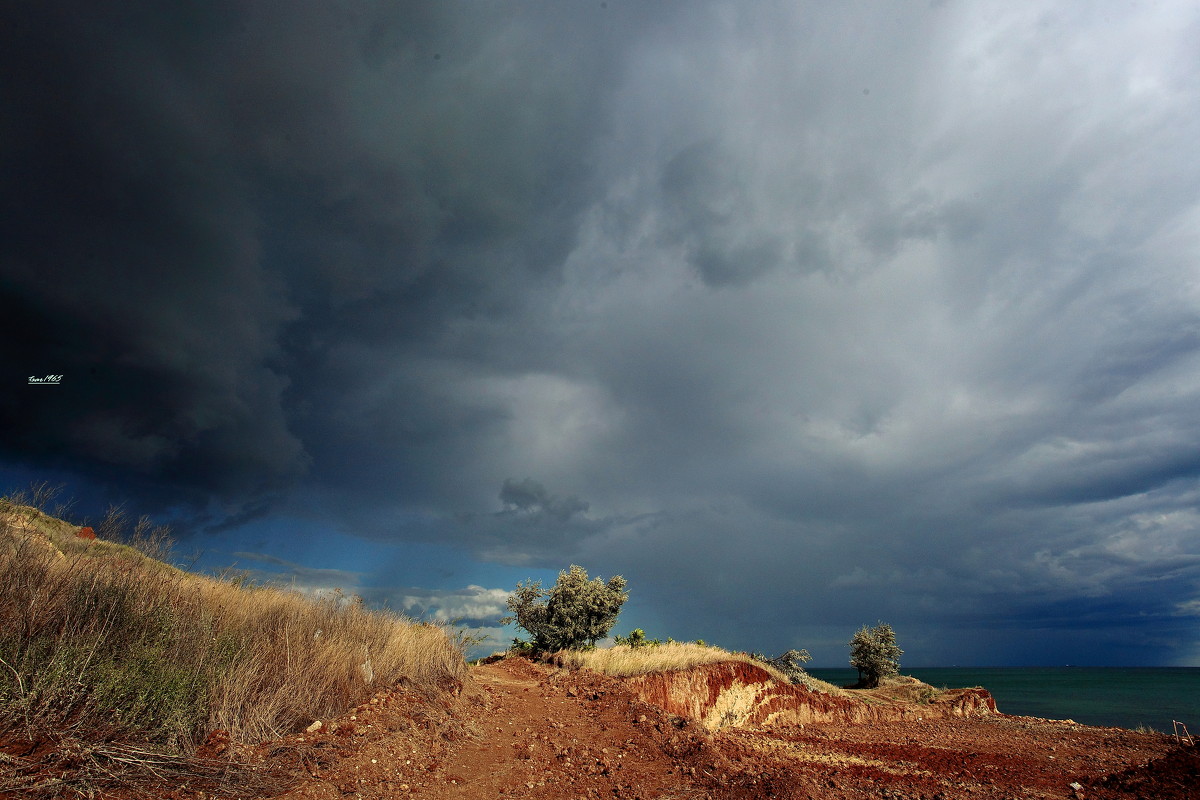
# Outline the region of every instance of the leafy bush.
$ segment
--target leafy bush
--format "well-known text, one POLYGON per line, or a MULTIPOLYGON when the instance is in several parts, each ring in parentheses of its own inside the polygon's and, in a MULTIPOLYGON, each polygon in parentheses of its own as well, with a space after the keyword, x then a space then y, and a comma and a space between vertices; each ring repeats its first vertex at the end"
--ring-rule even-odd
POLYGON ((752 657, 779 670, 793 683, 804 683, 809 677, 802 665, 812 660, 807 650, 800 650, 790 649, 776 658, 769 658, 754 652, 752 657))
POLYGON ((533 643, 516 638, 514 638, 508 651, 510 655, 523 656, 532 656, 534 652, 533 643))
MULTIPOLYGON (((632 648, 661 646, 664 642, 658 638, 650 639, 647 638, 643 629, 637 628, 630 632, 629 636, 623 637, 618 635, 613 638, 616 645, 624 645, 632 648)), ((665 643, 674 643, 673 639, 669 637, 665 643)))
POLYGON ((614 636, 614 643, 619 646, 622 645, 634 648, 658 645, 658 640, 647 640, 643 629, 638 628, 631 631, 629 635, 624 637, 618 635, 614 636))
POLYGON ((881 622, 871 629, 865 625, 856 632, 849 643, 851 650, 850 665, 859 671, 859 687, 870 688, 877 687, 882 679, 898 674, 900 666, 899 659, 903 652, 896 644, 895 632, 889 624, 881 622))
POLYGON ((532 646, 536 651, 545 652, 594 646, 596 641, 605 637, 615 623, 621 607, 627 599, 626 582, 621 576, 613 576, 606 584, 599 578, 589 580, 586 569, 572 564, 568 571, 560 571, 556 585, 547 591, 542 589, 540 581, 521 582, 506 603, 513 615, 503 618, 502 623, 514 622, 533 636, 532 646))

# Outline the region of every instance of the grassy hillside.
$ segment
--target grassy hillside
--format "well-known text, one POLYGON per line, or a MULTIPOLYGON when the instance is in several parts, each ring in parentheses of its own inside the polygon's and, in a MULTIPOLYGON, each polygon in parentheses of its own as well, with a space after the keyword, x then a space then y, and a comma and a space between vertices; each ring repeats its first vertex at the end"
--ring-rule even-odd
MULTIPOLYGON (((225 731, 236 741, 255 742, 275 737, 346 709, 402 679, 430 692, 467 675, 461 650, 441 627, 418 623, 396 614, 366 610, 360 603, 336 594, 313 598, 283 589, 248 586, 184 572, 121 543, 77 538, 77 527, 10 500, 0 500, 0 725, 5 741, 113 743, 141 743, 156 752, 188 757, 212 731, 225 731)), ((162 549, 162 536, 141 540, 142 550, 162 549)))

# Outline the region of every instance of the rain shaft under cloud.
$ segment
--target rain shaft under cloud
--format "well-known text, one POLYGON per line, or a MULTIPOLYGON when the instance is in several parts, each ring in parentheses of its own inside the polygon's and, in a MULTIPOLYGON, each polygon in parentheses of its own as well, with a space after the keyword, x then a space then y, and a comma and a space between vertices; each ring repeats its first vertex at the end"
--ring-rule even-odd
POLYGON ((461 553, 459 572, 391 582, 379 562, 335 568, 431 614, 441 596, 481 626, 515 567, 552 572, 573 563, 630 579, 629 615, 650 633, 766 650, 807 647, 820 663, 841 663, 852 630, 885 617, 911 657, 925 663, 1197 663, 1200 590, 1200 166, 1192 154, 1200 133, 1200 16, 1190 4, 897 3, 877 4, 227 3, 32 4, 13 11, 1 37, 0 354, 9 375, 0 391, 5 475, 63 477, 77 493, 171 516, 202 547, 209 527, 257 552, 256 528, 288 517, 329 532, 275 566, 325 570, 321 547, 348 540, 461 553), (64 374, 60 386, 28 385, 28 375, 64 374))

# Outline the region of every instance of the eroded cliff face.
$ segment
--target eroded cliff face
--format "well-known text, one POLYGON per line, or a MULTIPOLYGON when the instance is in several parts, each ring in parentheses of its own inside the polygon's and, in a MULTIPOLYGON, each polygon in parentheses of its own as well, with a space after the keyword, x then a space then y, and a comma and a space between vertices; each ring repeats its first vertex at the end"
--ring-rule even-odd
POLYGON ((872 694, 850 697, 833 696, 812 691, 803 686, 781 683, 764 670, 752 664, 731 661, 678 671, 649 674, 625 679, 626 685, 643 701, 657 706, 674 715, 698 722, 709 730, 736 727, 821 723, 863 723, 968 716, 996 713, 995 699, 984 689, 950 690, 939 694, 928 702, 900 701, 872 694))

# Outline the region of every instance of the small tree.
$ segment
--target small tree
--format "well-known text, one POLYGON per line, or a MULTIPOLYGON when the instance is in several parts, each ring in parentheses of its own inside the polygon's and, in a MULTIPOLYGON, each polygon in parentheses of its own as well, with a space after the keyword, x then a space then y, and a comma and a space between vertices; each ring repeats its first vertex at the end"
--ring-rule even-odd
POLYGON ((621 607, 628 597, 625 580, 620 576, 613 576, 606 584, 599 578, 589 580, 587 572, 577 565, 571 565, 568 571, 560 571, 556 585, 546 592, 539 581, 520 582, 506 604, 513 615, 502 618, 501 623, 514 622, 533 636, 533 647, 540 652, 593 646, 597 640, 604 638, 615 623, 621 607))
POLYGON ((801 683, 808 676, 803 665, 811 660, 811 656, 806 649, 797 650, 790 649, 776 658, 769 658, 764 655, 752 654, 753 657, 778 669, 786 675, 792 683, 801 683))
POLYGON ((903 652, 896 644, 896 637, 893 629, 889 624, 881 622, 871 629, 865 625, 856 632, 849 643, 851 651, 850 665, 859 671, 859 686, 870 688, 877 687, 883 678, 898 674, 900 665, 899 659, 903 652))
POLYGON ((662 643, 657 639, 647 639, 643 629, 637 628, 632 631, 628 636, 624 637, 618 635, 613 637, 615 645, 623 645, 634 649, 649 646, 657 646, 662 643))
MULTIPOLYGON (((624 637, 617 635, 613 637, 615 645, 623 645, 634 649, 642 647, 655 647, 663 645, 664 641, 658 638, 647 638, 643 629, 638 628, 633 630, 628 636, 624 637)), ((671 637, 667 637, 664 644, 674 644, 675 640, 671 637)))

